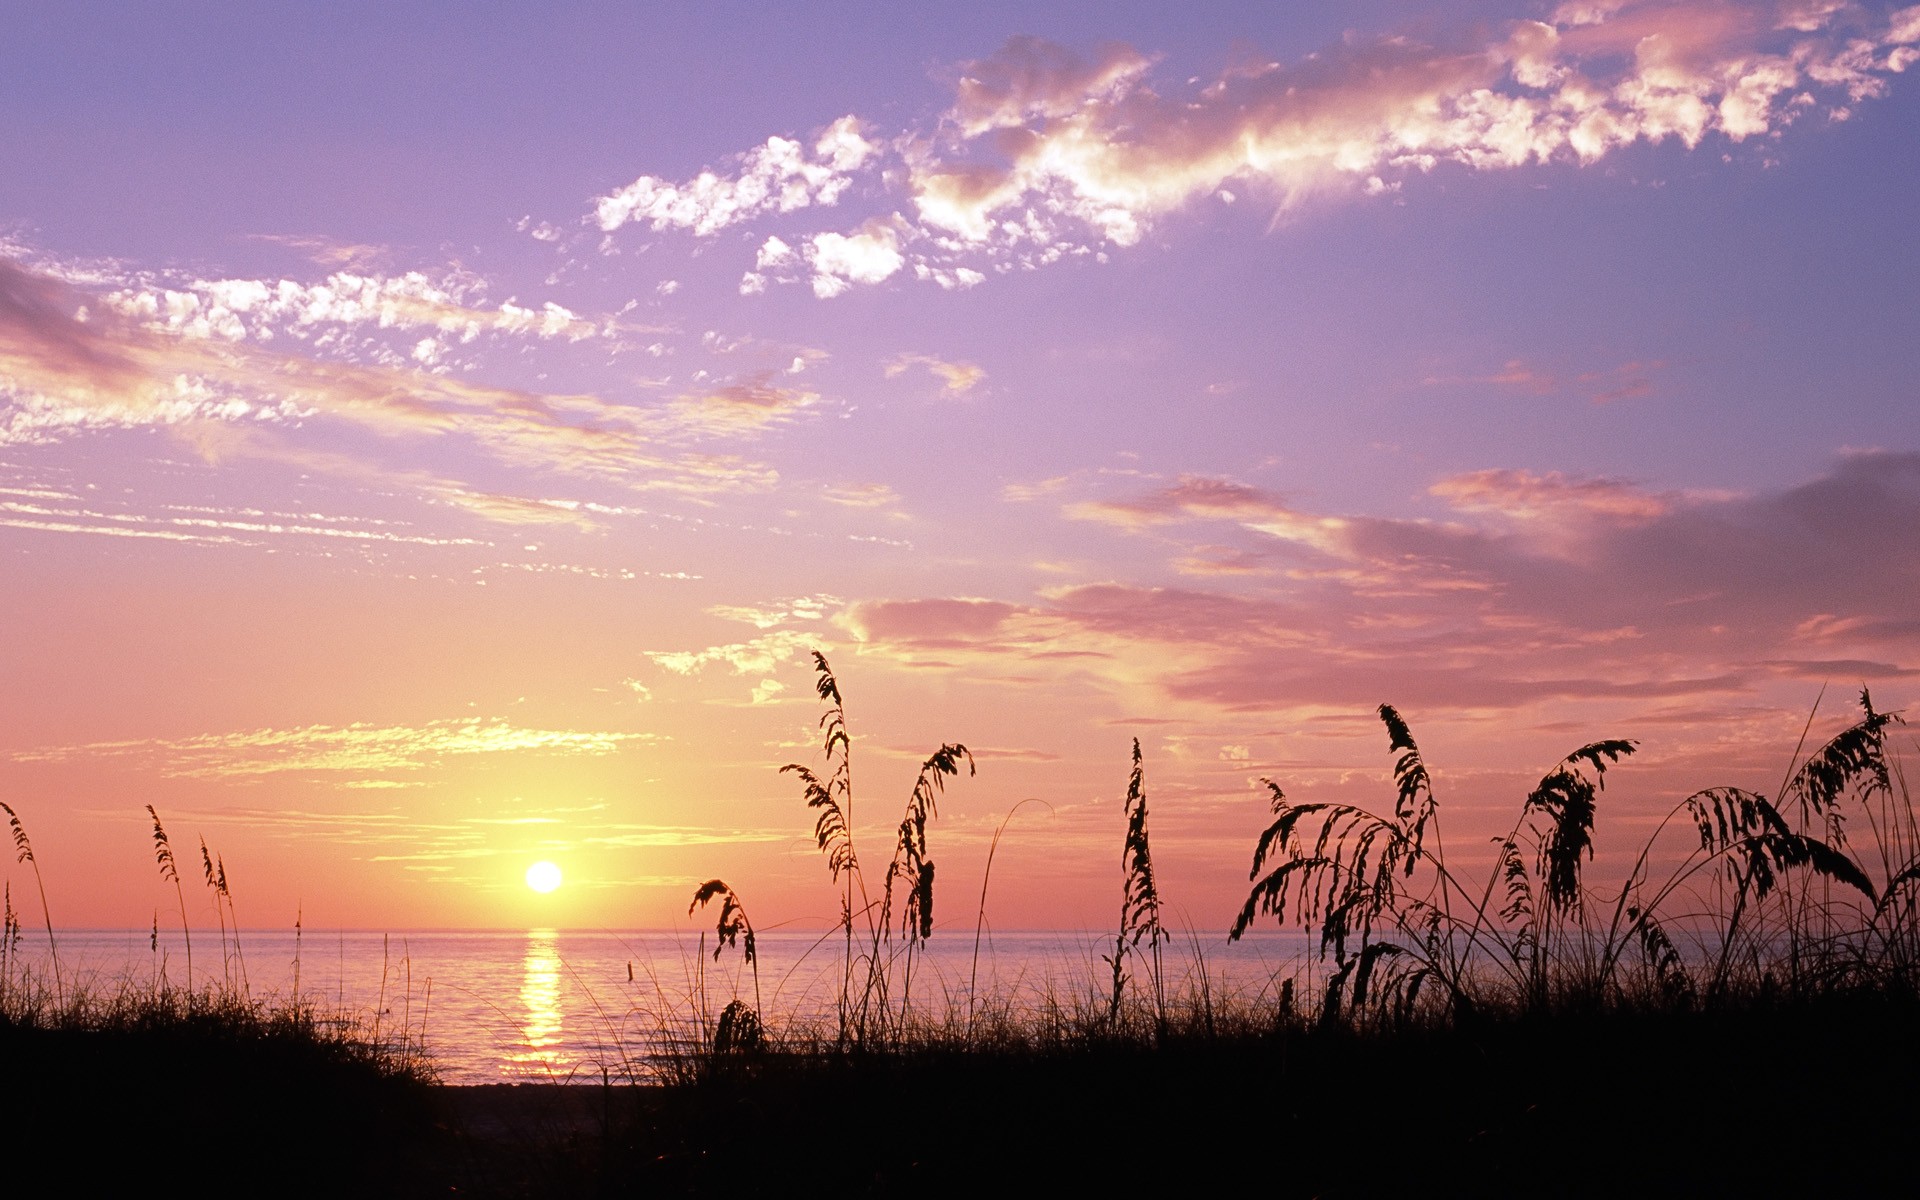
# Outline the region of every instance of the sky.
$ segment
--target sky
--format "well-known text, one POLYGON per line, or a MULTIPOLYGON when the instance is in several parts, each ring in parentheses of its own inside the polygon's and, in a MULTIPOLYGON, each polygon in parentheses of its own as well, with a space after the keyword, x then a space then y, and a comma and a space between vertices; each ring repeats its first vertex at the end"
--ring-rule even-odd
POLYGON ((814 651, 832 663, 853 740, 855 851, 878 880, 922 760, 960 742, 978 770, 949 782, 928 835, 940 927, 1103 928, 1118 916, 1129 753, 1140 740, 1160 888, 1172 924, 1218 930, 1238 911, 1272 779, 1292 798, 1392 802, 1382 702, 1403 712, 1433 769, 1447 835, 1471 863, 1561 755, 1602 736, 1638 741, 1602 796, 1595 878, 1617 870, 1687 792, 1726 783, 1773 791, 1800 740, 1844 726, 1864 686, 1882 711, 1911 703, 1920 669, 1920 237, 1920 8, 1878 4, 1507 0, 1502 4, 825 4, 67 3, 13 13, 0 53, 0 779, 35 857, 4 865, 15 907, 36 924, 35 866, 56 925, 145 928, 180 916, 153 858, 151 804, 195 875, 202 841, 227 869, 237 918, 250 927, 682 927, 697 883, 726 878, 761 928, 826 926, 839 909, 791 763, 822 765, 814 651), (559 863, 567 882, 538 896, 521 879, 534 860, 559 863))

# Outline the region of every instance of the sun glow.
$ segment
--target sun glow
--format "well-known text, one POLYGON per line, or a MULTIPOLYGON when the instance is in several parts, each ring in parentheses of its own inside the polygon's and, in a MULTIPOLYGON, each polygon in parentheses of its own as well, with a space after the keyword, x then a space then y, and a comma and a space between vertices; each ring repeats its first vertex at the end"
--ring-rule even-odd
POLYGON ((525 874, 525 880, 528 887, 539 893, 550 893, 561 885, 563 877, 560 868, 551 861, 540 861, 529 866, 525 874))

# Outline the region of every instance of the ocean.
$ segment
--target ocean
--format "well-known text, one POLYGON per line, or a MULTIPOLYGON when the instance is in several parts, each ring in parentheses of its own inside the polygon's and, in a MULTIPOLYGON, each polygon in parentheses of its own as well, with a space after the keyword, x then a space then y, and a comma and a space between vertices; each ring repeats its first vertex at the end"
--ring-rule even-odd
MULTIPOLYGON (((645 1075, 667 1037, 715 1017, 735 997, 781 1021, 831 1020, 843 967, 844 941, 838 933, 776 931, 759 935, 757 981, 737 947, 723 948, 716 960, 712 932, 529 930, 511 931, 243 931, 222 941, 217 931, 194 931, 191 982, 199 987, 229 979, 260 1000, 301 999, 389 1039, 404 1037, 424 1048, 443 1083, 458 1085, 523 1081, 591 1082, 645 1075)), ((910 998, 919 1013, 965 1020, 970 993, 980 1006, 1031 1015, 1051 1002, 1067 1009, 1101 1003, 1110 992, 1112 935, 1089 931, 984 933, 976 956, 973 932, 940 930, 913 959, 910 998)), ((1272 1001, 1279 981, 1305 966, 1310 945, 1301 933, 1268 930, 1229 944, 1223 932, 1180 933, 1161 950, 1168 996, 1197 997, 1204 987, 1216 1003, 1272 1001)), ((187 948, 177 932, 140 930, 57 930, 60 969, 66 987, 100 993, 188 982, 187 948)), ((45 931, 24 932, 17 967, 41 975, 48 968, 45 931)), ((1137 959, 1127 969, 1142 987, 1148 972, 1137 959)), ((903 964, 895 962, 896 996, 903 964)))

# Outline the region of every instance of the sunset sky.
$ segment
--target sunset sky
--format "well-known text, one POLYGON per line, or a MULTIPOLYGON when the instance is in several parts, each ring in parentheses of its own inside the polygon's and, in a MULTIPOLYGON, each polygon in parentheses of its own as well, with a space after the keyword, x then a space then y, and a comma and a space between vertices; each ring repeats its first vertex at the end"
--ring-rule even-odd
MULTIPOLYGON (((951 783, 929 835, 942 921, 972 927, 988 840, 1022 799, 995 860, 987 913, 998 927, 1103 927, 1116 917, 1130 740, 1145 754, 1154 849, 1171 921, 1218 929, 1237 911, 1271 776, 1296 799, 1389 797, 1382 701, 1401 708, 1432 765, 1449 837, 1477 853, 1559 755, 1599 736, 1638 738, 1641 753, 1607 777, 1597 870, 1691 789, 1734 782, 1772 792, 1823 687, 1814 736, 1839 727, 1865 684, 1883 710, 1914 700, 1920 656, 1920 7, 1841 3, 965 4, 282 4, 24 5, 0 39, 0 787, 31 837, 56 924, 142 928, 175 912, 152 858, 148 803, 197 865, 200 837, 225 861, 241 921, 262 927, 673 926, 699 880, 724 876, 762 927, 830 923, 838 910, 789 761, 819 764, 811 650, 832 659, 854 739, 856 846, 877 880, 921 758, 945 741, 971 748, 979 774, 951 783), (543 897, 522 882, 532 861, 559 863, 566 883, 543 897)), ((7 859, 14 904, 37 924, 28 868, 7 859)))

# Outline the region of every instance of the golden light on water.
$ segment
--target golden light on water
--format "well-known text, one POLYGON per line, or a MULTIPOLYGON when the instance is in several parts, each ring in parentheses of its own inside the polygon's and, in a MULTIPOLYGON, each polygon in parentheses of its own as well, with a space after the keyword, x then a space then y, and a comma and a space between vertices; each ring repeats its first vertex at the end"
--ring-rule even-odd
POLYGON ((558 1047, 562 1039, 563 1024, 561 1008, 561 961, 557 951, 556 934, 551 930, 530 930, 522 964, 521 1005, 521 1046, 506 1055, 508 1074, 553 1077, 565 1068, 558 1047))
POLYGON ((525 876, 526 886, 539 893, 551 893, 560 886, 563 880, 561 869, 553 862, 544 860, 535 863, 528 867, 525 876))

